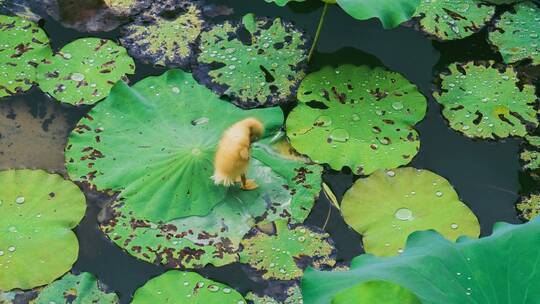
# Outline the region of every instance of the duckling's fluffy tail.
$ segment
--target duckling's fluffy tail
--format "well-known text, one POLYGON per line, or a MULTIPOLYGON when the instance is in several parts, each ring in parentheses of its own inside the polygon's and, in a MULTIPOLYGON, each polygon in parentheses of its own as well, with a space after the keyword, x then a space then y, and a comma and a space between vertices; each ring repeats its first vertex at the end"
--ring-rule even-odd
POLYGON ((227 187, 229 187, 235 184, 236 181, 232 179, 231 178, 231 177, 219 172, 214 172, 214 175, 210 177, 214 182, 215 185, 223 185, 227 187))

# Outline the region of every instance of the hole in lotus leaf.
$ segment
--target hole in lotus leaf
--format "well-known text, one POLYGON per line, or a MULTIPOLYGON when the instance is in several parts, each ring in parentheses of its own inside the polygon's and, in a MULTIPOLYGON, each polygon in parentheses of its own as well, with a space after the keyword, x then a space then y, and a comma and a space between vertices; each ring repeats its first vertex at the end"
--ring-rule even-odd
POLYGON ((528 1, 515 4, 515 12, 508 11, 502 14, 501 18, 497 22, 495 28, 489 34, 488 40, 496 47, 503 57, 504 62, 509 63, 514 63, 526 59, 530 60, 535 65, 540 64, 540 8, 533 2, 528 1))
POLYGON ((128 50, 132 56, 141 60, 146 63, 161 66, 187 67, 193 60, 195 43, 204 27, 204 23, 201 10, 196 3, 188 1, 169 1, 167 3, 156 2, 146 11, 135 19, 135 21, 125 26, 122 32, 121 42, 128 50))
POLYGON ((301 277, 305 268, 310 265, 315 268, 328 267, 332 267, 335 263, 335 250, 329 235, 317 229, 304 226, 289 227, 286 221, 282 220, 273 223, 275 226, 275 233, 269 234, 255 228, 241 241, 242 249, 239 254, 241 263, 248 264, 256 273, 256 277, 260 276, 265 280, 296 280, 301 277))
POLYGON ((418 25, 420 29, 430 35, 442 40, 452 40, 465 38, 481 30, 491 19, 495 13, 495 7, 471 0, 421 0, 414 17, 418 20, 418 25))
POLYGON ((488 297, 496 302, 506 303, 510 299, 519 299, 519 301, 534 302, 536 295, 523 293, 523 289, 537 288, 540 278, 539 265, 529 263, 535 260, 539 252, 538 246, 531 246, 531 242, 539 238, 540 221, 535 220, 525 224, 517 225, 497 223, 491 236, 478 239, 460 238, 455 244, 434 231, 422 231, 413 233, 408 240, 406 249, 400 257, 380 258, 365 254, 352 259, 350 271, 335 272, 307 270, 302 282, 302 290, 305 303, 348 303, 346 302, 337 302, 338 296, 353 287, 366 282, 384 280, 404 287, 414 294, 424 303, 469 303, 473 302, 484 303, 488 297), (522 275, 531 280, 524 281, 522 275), (498 254, 485 254, 494 252, 498 254))
POLYGON ((149 77, 130 87, 120 82, 114 87, 108 99, 96 106, 76 126, 70 137, 66 151, 66 165, 69 175, 75 180, 84 182, 98 190, 111 190, 118 193, 118 201, 103 210, 101 229, 117 244, 138 258, 170 267, 201 267, 207 264, 224 265, 237 260, 237 252, 241 239, 257 221, 285 218, 295 223, 303 221, 307 217, 320 190, 322 168, 292 155, 280 131, 283 121, 283 114, 280 108, 263 109, 244 111, 219 99, 213 92, 197 83, 191 75, 178 70, 172 70, 158 77, 149 77), (232 124, 248 117, 257 117, 266 128, 264 137, 252 146, 252 156, 249 176, 257 181, 260 187, 252 191, 242 191, 237 187, 227 188, 214 185, 211 179, 215 151, 222 132, 232 124), (178 94, 172 91, 173 86, 180 88, 178 94))
POLYGON ((517 76, 513 68, 508 68, 504 71, 500 71, 490 64, 484 65, 470 62, 465 64, 454 64, 449 67, 450 73, 441 75, 442 81, 441 88, 442 92, 435 93, 434 97, 444 107, 443 114, 453 129, 461 132, 469 137, 486 138, 503 138, 511 136, 525 136, 527 132, 527 126, 538 126, 537 113, 534 107, 537 100, 534 87, 530 85, 524 85, 522 90, 517 85, 517 76), (483 116, 478 123, 478 112, 483 116))
POLYGON ((316 162, 327 163, 335 170, 340 170, 344 167, 351 167, 356 174, 369 174, 378 169, 384 168, 391 169, 410 162, 418 150, 420 145, 417 132, 411 127, 424 117, 426 109, 426 98, 419 93, 416 87, 399 74, 380 68, 372 69, 366 66, 343 65, 337 68, 327 67, 306 77, 299 88, 298 97, 300 103, 290 114, 287 119, 287 132, 292 144, 299 152, 307 155, 316 162), (313 106, 314 102, 325 106, 313 106))
POLYGON ((385 256, 397 255, 404 247, 406 239, 412 232, 420 230, 434 229, 449 239, 454 240, 463 235, 477 237, 480 231, 478 221, 473 213, 459 199, 456 193, 446 179, 426 170, 418 170, 411 168, 401 168, 395 170, 392 177, 383 171, 377 171, 368 177, 357 180, 352 188, 348 190, 344 196, 341 207, 344 218, 348 225, 363 235, 363 242, 365 251, 376 255, 385 256))
POLYGON ((77 258, 78 252, 78 241, 71 229, 75 227, 83 217, 86 207, 84 196, 77 186, 70 182, 63 180, 60 176, 51 174, 38 170, 9 170, 0 172, 0 203, 0 249, 0 269, 2 274, 0 278, 0 290, 8 291, 15 288, 28 289, 50 283, 70 269, 77 258), (52 197, 48 194, 52 192, 56 193, 52 197), (43 246, 43 242, 47 242, 47 246, 43 246))
POLYGON ((36 68, 43 59, 50 56, 52 52, 49 45, 49 40, 45 33, 36 23, 24 19, 20 17, 15 17, 0 15, 0 79, 2 80, 0 84, 0 97, 12 95, 26 91, 31 88, 36 79, 36 68))
POLYGON ((279 19, 255 18, 244 18, 244 24, 227 22, 216 25, 201 34, 200 50, 202 51, 198 58, 198 65, 194 69, 194 73, 200 81, 218 93, 232 98, 232 102, 242 107, 247 108, 262 105, 267 106, 287 102, 294 93, 300 81, 304 76, 305 65, 307 57, 307 40, 304 34, 292 24, 279 19), (244 29, 248 43, 244 42, 239 36, 244 29))
POLYGON ((63 277, 61 279, 50 284, 41 290, 35 301, 36 304, 67 303, 89 303, 112 304, 120 303, 118 297, 115 293, 105 291, 103 286, 92 274, 85 272, 76 275, 68 273, 63 277))
POLYGON ((219 303, 246 304, 246 302, 240 293, 224 284, 207 279, 196 273, 171 270, 157 277, 153 278, 135 292, 132 303, 135 304, 160 303, 181 303, 185 304, 208 303, 219 303))
POLYGON ((128 56, 126 50, 109 40, 96 38, 84 38, 72 42, 65 46, 53 57, 44 61, 38 68, 38 81, 41 89, 60 101, 74 105, 93 104, 106 97, 114 84, 120 80, 127 81, 126 74, 133 74, 135 70, 133 59, 128 56))

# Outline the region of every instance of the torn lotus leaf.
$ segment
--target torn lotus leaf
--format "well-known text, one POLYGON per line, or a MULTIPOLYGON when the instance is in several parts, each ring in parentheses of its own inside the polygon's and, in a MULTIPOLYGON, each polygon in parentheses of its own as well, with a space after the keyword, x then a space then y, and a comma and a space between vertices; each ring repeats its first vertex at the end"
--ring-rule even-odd
POLYGON ((420 29, 430 35, 442 40, 453 40, 465 38, 481 30, 492 18, 495 13, 495 6, 491 6, 474 0, 421 0, 414 17, 418 19, 420 29))
POLYGON ((207 279, 196 273, 172 270, 150 280, 143 286, 138 289, 134 294, 132 304, 167 303, 197 304, 202 303, 246 304, 244 298, 235 290, 224 284, 207 279))
POLYGON ((119 303, 119 298, 114 292, 106 292, 101 284, 92 274, 85 272, 76 275, 69 273, 67 274, 59 280, 52 283, 39 292, 39 296, 35 299, 35 304, 50 304, 54 303, 59 304, 82 303, 116 304, 119 303))
POLYGON ((194 2, 186 1, 169 1, 167 4, 159 3, 154 4, 147 10, 140 15, 136 17, 135 21, 125 26, 122 32, 121 42, 128 50, 132 56, 141 60, 146 63, 160 66, 175 67, 186 67, 193 61, 193 57, 195 53, 196 42, 205 24, 202 18, 202 12, 198 5, 194 2))
POLYGON ((49 43, 49 39, 43 30, 34 22, 18 17, 0 15, 0 97, 12 95, 26 91, 30 89, 36 80, 36 67, 46 58, 50 56, 52 52, 49 43))
POLYGON ((58 175, 50 174, 40 170, 9 170, 0 172, 0 214, 0 271, 0 290, 8 291, 15 288, 22 289, 28 289, 50 283, 70 269, 77 258, 79 246, 76 235, 71 231, 80 221, 84 215, 86 208, 85 197, 77 186, 58 175))
POLYGON ((275 105, 286 102, 293 96, 299 83, 305 74, 308 43, 304 33, 290 23, 279 19, 257 18, 247 24, 226 22, 217 25, 202 33, 200 45, 201 53, 198 58, 198 64, 194 69, 194 73, 200 81, 218 93, 232 98, 232 102, 244 108, 275 105), (247 37, 242 37, 243 31, 247 31, 247 37))
POLYGON ((286 123, 287 133, 293 147, 299 152, 307 155, 316 163, 328 163, 332 169, 340 170, 344 167, 350 167, 355 174, 369 174, 379 169, 390 169, 409 163, 419 150, 420 143, 419 136, 413 126, 424 118, 427 105, 426 98, 418 91, 417 87, 399 74, 377 67, 344 65, 337 68, 328 67, 307 76, 303 81, 298 92, 299 105, 294 108, 288 117, 286 123))
POLYGON ((129 56, 124 48, 109 40, 96 38, 83 38, 74 41, 65 46, 56 54, 38 66, 38 82, 41 89, 62 102, 74 105, 91 105, 106 97, 115 83, 120 80, 127 81, 126 74, 134 74, 135 66, 133 59, 129 56))
POLYGON ((525 1, 514 5, 515 12, 508 11, 503 14, 496 24, 494 30, 489 33, 488 39, 500 52, 505 63, 515 63, 524 59, 531 60, 533 65, 540 65, 540 9, 533 1, 525 1))
POLYGON ((451 128, 462 133, 468 137, 475 138, 489 138, 494 139, 512 136, 526 136, 528 127, 534 127, 538 125, 537 112, 534 107, 537 101, 534 86, 525 84, 522 90, 518 85, 517 73, 510 66, 504 70, 499 69, 491 63, 486 65, 470 62, 463 64, 454 64, 450 66, 448 74, 441 74, 441 91, 434 94, 435 99, 443 106, 443 115, 449 122, 451 128))
POLYGON ((431 229, 437 231, 449 240, 455 240, 460 236, 478 237, 480 233, 480 228, 477 218, 467 206, 461 202, 456 192, 447 180, 429 171, 416 169, 408 167, 387 171, 380 170, 365 178, 358 179, 345 194, 340 208, 347 224, 363 236, 362 241, 365 252, 380 256, 390 256, 397 255, 403 251, 408 236, 415 231, 431 229))
POLYGON ((304 268, 310 265, 316 268, 327 267, 332 267, 336 262, 334 258, 335 252, 332 242, 328 234, 306 226, 301 226, 289 227, 286 221, 280 220, 273 223, 274 231, 268 232, 255 228, 241 241, 242 249, 239 254, 241 263, 247 264, 266 280, 297 280, 302 276, 304 268))

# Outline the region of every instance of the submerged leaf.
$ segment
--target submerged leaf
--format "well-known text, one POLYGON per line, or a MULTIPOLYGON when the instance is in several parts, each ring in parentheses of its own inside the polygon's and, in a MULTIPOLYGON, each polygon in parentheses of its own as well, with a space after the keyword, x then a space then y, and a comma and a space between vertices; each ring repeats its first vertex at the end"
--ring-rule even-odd
POLYGON ((68 273, 59 280, 50 284, 43 289, 35 301, 35 304, 61 304, 63 303, 68 304, 75 303, 86 304, 84 303, 114 304, 119 303, 119 297, 114 293, 105 292, 101 287, 100 284, 92 274, 85 272, 77 275, 68 273))
POLYGON ((261 274, 262 278, 266 280, 295 280, 300 278, 303 273, 303 269, 309 265, 319 268, 322 266, 333 266, 335 263, 333 256, 335 252, 328 234, 322 232, 305 226, 288 227, 287 221, 281 220, 273 223, 275 228, 274 233, 268 233, 255 228, 242 240, 241 244, 243 248, 239 254, 241 263, 246 263, 261 274))
POLYGON ((172 270, 152 279, 136 291, 133 297, 132 304, 165 303, 200 304, 198 303, 242 304, 246 303, 243 297, 235 290, 224 284, 207 279, 196 273, 192 272, 184 272, 172 270))
POLYGON ((536 291, 540 289, 540 273, 537 258, 540 254, 540 219, 522 225, 496 224, 492 235, 481 239, 460 238, 457 243, 450 242, 434 231, 425 231, 413 233, 408 240, 406 249, 402 255, 396 257, 380 258, 369 255, 362 255, 353 259, 350 271, 336 272, 324 272, 307 269, 302 282, 302 290, 305 304, 328 304, 342 291, 361 283, 376 280, 388 281, 402 286, 417 295, 421 302, 425 304, 502 303, 537 303, 538 299, 536 291))
POLYGON ((14 288, 27 289, 50 283, 70 269, 77 258, 78 252, 78 243, 77 238, 71 230, 77 225, 84 215, 86 209, 85 198, 77 186, 57 175, 47 173, 40 170, 10 170, 0 172, 0 250, 0 290, 8 291, 14 288))
POLYGON ((146 63, 162 66, 187 67, 193 59, 195 46, 195 43, 204 27, 204 23, 201 10, 197 4, 184 0, 179 0, 166 3, 154 3, 151 8, 136 18, 134 22, 129 24, 124 27, 121 39, 121 43, 126 47, 132 56, 141 60, 146 63))
POLYGON ((497 23, 495 29, 489 33, 489 41, 497 47, 503 58, 504 62, 509 63, 514 63, 526 59, 530 59, 534 65, 540 64, 540 9, 536 4, 531 1, 526 1, 515 5, 515 12, 505 12, 497 23))
POLYGON ((306 77, 299 88, 298 97, 300 104, 292 111, 287 119, 287 133, 293 147, 299 152, 307 155, 317 163, 328 163, 334 170, 340 170, 347 165, 357 174, 369 174, 381 168, 390 169, 409 163, 416 154, 420 145, 418 134, 412 127, 423 118, 426 110, 426 98, 419 93, 416 87, 399 74, 380 68, 372 69, 366 66, 343 65, 337 68, 327 67, 306 77))
POLYGON ((402 252, 408 236, 415 231, 432 229, 437 231, 450 240, 454 240, 463 235, 478 237, 480 230, 478 220, 469 208, 459 200, 458 195, 447 180, 429 171, 410 168, 401 168, 391 171, 377 171, 368 177, 357 180, 352 187, 345 193, 342 203, 342 212, 346 223, 363 236, 363 243, 365 252, 381 256, 392 256, 402 252))
POLYGON ((49 57, 52 52, 49 45, 49 39, 45 33, 36 23, 24 19, 20 17, 15 17, 0 15, 0 97, 7 96, 26 91, 31 88, 36 79, 36 67, 41 63, 43 59, 49 57))
POLYGON ((132 58, 128 56, 126 50, 109 40, 96 38, 83 38, 74 41, 63 47, 61 51, 38 66, 38 81, 40 88, 60 101, 74 105, 93 104, 106 97, 115 83, 120 80, 127 81, 126 74, 134 74, 135 66, 132 58))
POLYGON ((503 71, 491 66, 478 65, 470 62, 463 64, 454 64, 449 67, 450 73, 441 75, 442 81, 442 92, 434 94, 435 99, 444 107, 443 114, 450 123, 450 127, 470 137, 485 138, 503 138, 511 136, 525 136, 527 132, 527 126, 538 126, 537 111, 533 108, 537 100, 534 86, 525 84, 521 90, 517 85, 518 79, 515 71, 510 67, 503 71))
POLYGON ((220 94, 230 96, 233 103, 245 108, 255 107, 261 105, 267 106, 287 102, 294 93, 300 81, 305 75, 305 65, 307 58, 307 41, 305 35, 298 29, 290 23, 279 19, 256 18, 253 22, 243 23, 233 23, 227 22, 214 26, 202 34, 200 45, 201 53, 198 58, 199 65, 195 67, 194 72, 201 82, 220 94), (243 31, 247 31, 248 38, 243 37, 243 31))
POLYGON ((421 0, 420 4, 414 16, 418 17, 420 28, 425 32, 442 40, 452 40, 465 38, 481 30, 485 24, 489 22, 495 13, 495 7, 484 4, 475 0, 421 0))

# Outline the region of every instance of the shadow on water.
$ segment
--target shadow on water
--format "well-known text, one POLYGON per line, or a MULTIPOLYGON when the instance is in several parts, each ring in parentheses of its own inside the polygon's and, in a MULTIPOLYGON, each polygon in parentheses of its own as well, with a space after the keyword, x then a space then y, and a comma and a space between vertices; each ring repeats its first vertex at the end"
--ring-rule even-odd
MULTIPOLYGON (((452 62, 476 60, 502 60, 487 44, 485 31, 458 42, 433 42, 412 28, 403 26, 393 30, 384 30, 377 21, 371 20, 361 22, 353 19, 336 6, 330 8, 321 36, 321 41, 310 68, 316 70, 326 65, 349 64, 383 66, 400 73, 416 84, 429 100, 428 115, 417 127, 421 137, 421 150, 411 164, 415 167, 428 169, 447 178, 454 185, 460 196, 479 218, 482 228, 482 235, 488 235, 496 221, 519 222, 514 207, 520 188, 519 181, 528 182, 519 172, 518 155, 520 140, 512 139, 496 142, 471 140, 450 129, 441 114, 441 109, 431 96, 434 76, 452 62)), ((4 98, 0 103, 0 169, 15 168, 40 168, 64 174, 63 150, 67 136, 76 123, 90 108, 77 108, 60 104, 50 100, 35 87, 28 93, 14 97, 4 98)), ((80 244, 80 254, 74 270, 94 272, 111 289, 120 293, 122 303, 129 303, 133 292, 149 279, 165 271, 162 267, 138 261, 107 240, 99 230, 97 220, 98 208, 109 198, 87 190, 88 212, 76 231, 80 244)), ((337 211, 322 194, 306 223, 322 227, 331 207, 332 211, 326 228, 337 245, 339 260, 349 260, 362 252, 361 237, 347 226, 337 211)), ((260 1, 248 6, 237 0, 221 0, 214 3, 227 5, 235 9, 234 18, 249 12, 272 17, 277 16, 293 21, 309 33, 314 32, 321 9, 319 2, 298 3, 282 8, 260 1)), ((244 293, 250 290, 261 291, 265 286, 249 280, 238 263, 222 267, 207 267, 197 272, 225 283, 244 293)), ((46 20, 44 25, 55 51, 76 38, 96 36, 117 40, 118 31, 94 34, 83 33, 63 27, 53 20, 46 20)), ((356 178, 347 170, 340 172, 328 170, 322 177, 340 199, 356 178)), ((131 84, 147 76, 162 74, 164 70, 137 62, 137 74, 130 77, 131 84)))

